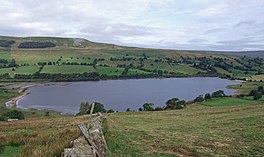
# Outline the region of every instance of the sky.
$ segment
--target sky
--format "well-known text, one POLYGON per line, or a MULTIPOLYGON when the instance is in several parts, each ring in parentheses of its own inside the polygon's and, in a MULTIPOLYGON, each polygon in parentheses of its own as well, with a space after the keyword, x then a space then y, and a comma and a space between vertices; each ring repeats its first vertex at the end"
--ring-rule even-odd
POLYGON ((63 37, 84 38, 96 42, 111 43, 120 45, 168 49, 193 50, 245 51, 260 50, 264 50, 264 0, 62 0, 58 1, 54 0, 0 0, 0 35, 11 36, 52 36, 63 37))

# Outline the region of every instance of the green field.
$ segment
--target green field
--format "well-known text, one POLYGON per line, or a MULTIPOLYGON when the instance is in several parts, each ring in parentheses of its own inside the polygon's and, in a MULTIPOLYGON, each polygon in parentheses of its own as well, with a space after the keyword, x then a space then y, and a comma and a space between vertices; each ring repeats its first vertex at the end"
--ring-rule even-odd
MULTIPOLYGON (((2 111, 5 106, 5 102, 9 101, 10 100, 15 97, 19 96, 18 89, 13 89, 0 87, 0 111, 1 109, 2 111)), ((1 114, 1 110, 0 112, 1 114)))
POLYGON ((179 73, 181 73, 191 75, 195 74, 202 71, 202 70, 197 69, 186 65, 174 65, 176 66, 171 66, 174 72, 179 73))
POLYGON ((7 73, 11 75, 9 76, 14 76, 14 74, 26 74, 24 75, 32 74, 38 71, 39 71, 40 67, 41 66, 20 66, 22 67, 12 68, 4 68, 0 69, 0 74, 4 74, 7 73))
POLYGON ((96 70, 99 74, 104 74, 110 76, 116 76, 121 75, 124 70, 124 68, 120 68, 106 67, 98 66, 97 65, 96 70))
POLYGON ((106 136, 109 149, 109 156, 142 156, 151 157, 166 156, 170 157, 175 156, 262 156, 264 153, 264 145, 263 141, 264 135, 264 105, 251 105, 212 107, 206 107, 198 105, 191 106, 187 109, 170 111, 152 112, 124 113, 116 113, 107 115, 108 132, 106 136))
POLYGON ((231 73, 221 68, 217 67, 216 68, 217 72, 223 74, 233 75, 231 73))
POLYGON ((260 101, 262 100, 257 101, 253 100, 253 98, 246 97, 244 98, 227 97, 226 97, 224 98, 213 98, 204 102, 202 102, 203 105, 210 106, 227 106, 240 105, 244 105, 255 104, 264 103, 264 102, 260 101))
POLYGON ((49 73, 53 74, 58 73, 64 74, 81 73, 88 72, 86 73, 95 72, 94 68, 91 66, 74 65, 59 65, 61 66, 53 65, 46 65, 41 72, 42 73, 49 73))
POLYGON ((249 80, 256 81, 264 81, 264 75, 256 75, 249 77, 249 80))
POLYGON ((21 145, 18 145, 14 144, 12 145, 1 147, 0 148, 0 155, 4 157, 16 157, 19 153, 21 149, 21 145))
POLYGON ((228 88, 235 89, 237 90, 237 94, 249 94, 249 93, 252 89, 256 89, 260 86, 264 86, 264 82, 243 82, 242 84, 232 85, 228 86, 228 88))
POLYGON ((253 71, 249 71, 248 73, 243 72, 245 71, 239 70, 231 70, 231 73, 235 75, 234 76, 243 78, 247 78, 256 74, 257 73, 253 71))
POLYGON ((8 51, 0 49, 0 54, 1 58, 0 59, 4 59, 11 60, 11 53, 8 51))

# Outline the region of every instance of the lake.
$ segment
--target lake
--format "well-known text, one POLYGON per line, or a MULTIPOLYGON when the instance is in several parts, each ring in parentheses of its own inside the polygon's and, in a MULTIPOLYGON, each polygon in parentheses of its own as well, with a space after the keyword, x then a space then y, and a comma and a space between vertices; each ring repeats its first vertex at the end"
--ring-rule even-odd
POLYGON ((238 82, 218 78, 210 77, 195 77, 193 78, 174 78, 152 79, 119 80, 90 81, 82 82, 71 82, 64 85, 60 84, 50 85, 39 85, 29 88, 26 92, 30 93, 17 102, 18 107, 26 109, 30 108, 39 109, 49 109, 61 112, 62 113, 75 114, 78 112, 80 103, 85 101, 92 102, 96 101, 104 104, 106 109, 112 109, 116 111, 124 111, 128 108, 130 108, 137 111, 145 102, 151 102, 155 104, 155 107, 163 106, 167 100, 174 97, 188 101, 188 100, 192 100, 197 96, 201 94, 211 93, 217 90, 224 90, 226 94, 231 95, 236 91, 225 88, 227 85, 238 84, 238 82))

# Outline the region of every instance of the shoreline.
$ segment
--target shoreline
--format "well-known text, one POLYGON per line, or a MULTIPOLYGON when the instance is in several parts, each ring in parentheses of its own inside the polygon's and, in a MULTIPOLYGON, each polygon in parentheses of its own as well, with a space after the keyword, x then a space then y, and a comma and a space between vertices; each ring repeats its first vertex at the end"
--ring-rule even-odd
MULTIPOLYGON (((17 93, 22 94, 18 96, 13 98, 9 101, 5 103, 6 107, 9 108, 19 108, 18 103, 19 101, 29 94, 30 94, 30 92, 26 92, 27 89, 37 86, 51 86, 53 85, 66 86, 76 82, 75 80, 74 82, 47 82, 39 83, 41 82, 36 82, 17 84, 14 83, 10 84, 6 84, 7 88, 8 86, 10 87, 14 86, 15 88, 17 85, 18 91, 19 92, 17 93)), ((231 81, 235 81, 232 83, 236 84, 237 83, 241 83, 245 81, 237 80, 229 80, 231 81)), ((234 91, 233 95, 237 95, 235 94, 239 91, 237 89, 233 89, 234 91)), ((148 78, 151 79, 172 79, 170 78, 148 78)), ((87 82, 85 81, 77 81, 78 82, 87 82)), ((229 85, 224 88, 231 89, 227 87, 229 86, 229 85)), ((216 77, 216 78, 223 79, 223 78, 216 77)), ((198 78, 196 77, 191 77, 192 78, 198 78)), ((100 80, 103 81, 107 81, 107 80, 100 80)), ((190 79, 190 77, 189 77, 185 77, 188 78, 190 79)), ((200 78, 204 78, 206 77, 202 77, 200 78)), ((139 79, 135 79, 133 80, 137 80, 139 79)), ((224 80, 228 80, 230 79, 226 79, 224 80)), ((144 79, 146 79, 145 77, 144 79)))
POLYGON ((19 87, 19 89, 18 93, 22 94, 18 96, 14 98, 13 98, 9 101, 5 103, 6 105, 6 107, 12 108, 16 108, 17 106, 17 102, 24 97, 30 93, 27 93, 26 91, 27 89, 33 87, 37 85, 29 85, 25 86, 19 87))
POLYGON ((100 81, 117 80, 130 80, 147 79, 158 79, 175 78, 186 78, 209 77, 217 77, 217 78, 229 80, 234 81, 246 81, 245 79, 241 78, 229 78, 221 76, 205 75, 186 75, 182 76, 163 76, 145 77, 137 77, 139 76, 133 77, 122 77, 114 78, 116 77, 102 78, 89 80, 52 80, 34 79, 16 80, 0 80, 0 81, 8 83, 9 82, 15 83, 15 82, 19 83, 20 82, 28 83, 47 84, 52 84, 72 82, 77 82, 94 81, 100 81))
MULTIPOLYGON (((42 83, 38 83, 37 82, 27 85, 23 85, 19 87, 17 88, 19 88, 18 93, 22 95, 20 95, 18 96, 13 98, 9 101, 8 101, 5 103, 6 107, 11 108, 17 108, 18 105, 17 102, 29 94, 31 93, 26 92, 27 89, 37 86, 41 85, 46 86, 56 85, 60 85, 64 86, 70 84, 69 82, 52 82, 46 83, 48 82, 42 83)), ((4 86, 8 86, 11 84, 8 84, 4 86)))

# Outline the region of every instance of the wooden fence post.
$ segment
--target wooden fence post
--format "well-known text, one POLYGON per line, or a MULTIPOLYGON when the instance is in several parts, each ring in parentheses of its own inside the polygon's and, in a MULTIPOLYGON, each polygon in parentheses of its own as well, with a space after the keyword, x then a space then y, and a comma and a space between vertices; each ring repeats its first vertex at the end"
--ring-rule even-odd
POLYGON ((92 103, 91 110, 90 111, 90 115, 94 114, 93 113, 94 108, 95 104, 96 103, 92 103))

